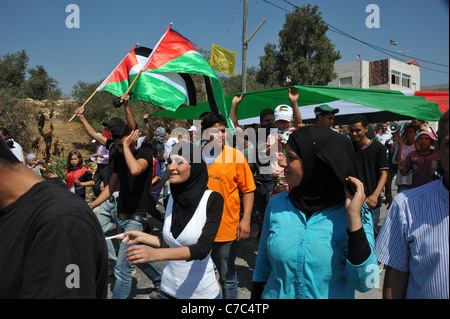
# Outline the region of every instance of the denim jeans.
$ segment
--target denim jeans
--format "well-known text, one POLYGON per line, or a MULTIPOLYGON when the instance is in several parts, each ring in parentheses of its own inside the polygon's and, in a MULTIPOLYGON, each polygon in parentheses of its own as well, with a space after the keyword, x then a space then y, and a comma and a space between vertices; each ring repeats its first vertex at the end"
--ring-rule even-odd
POLYGON ((211 254, 212 259, 215 264, 219 274, 219 282, 222 287, 222 291, 223 299, 237 299, 238 295, 237 274, 235 264, 237 248, 237 241, 232 241, 228 242, 214 242, 211 254))
MULTIPOLYGON (((112 299, 128 299, 131 290, 132 278, 132 264, 126 260, 126 255, 125 251, 130 245, 121 243, 119 249, 116 267, 115 268, 115 276, 116 280, 112 296, 112 299)), ((160 288, 162 270, 153 263, 137 264, 137 266, 153 281, 155 288, 160 288)), ((143 229, 142 224, 137 221, 128 219, 124 220, 119 220, 117 221, 119 232, 124 232, 134 230, 142 231, 143 229)))
POLYGON ((380 220, 380 207, 375 208, 371 209, 372 218, 373 222, 374 233, 375 237, 378 233, 379 227, 378 229, 378 224, 380 220))
POLYGON ((254 201, 255 203, 262 220, 264 220, 264 216, 267 204, 270 201, 274 186, 273 182, 264 183, 258 182, 256 182, 256 188, 254 194, 254 201))
MULTIPOLYGON (((111 230, 112 226, 116 225, 117 217, 117 201, 115 200, 113 201, 107 200, 102 203, 99 207, 97 214, 97 218, 100 224, 102 229, 105 234, 110 230, 111 230)), ((117 257, 115 249, 112 240, 106 240, 107 247, 108 251, 108 269, 111 270, 115 267, 117 261, 117 257)))

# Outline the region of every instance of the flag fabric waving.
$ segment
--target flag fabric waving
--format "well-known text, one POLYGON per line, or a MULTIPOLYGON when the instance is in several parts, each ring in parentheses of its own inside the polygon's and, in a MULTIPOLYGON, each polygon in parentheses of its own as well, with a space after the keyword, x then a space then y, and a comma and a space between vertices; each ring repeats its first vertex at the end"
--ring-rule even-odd
MULTIPOLYGON (((153 77, 147 76, 141 76, 129 92, 132 92, 131 101, 136 99, 145 100, 168 109, 175 108, 183 104, 192 105, 196 105, 196 95, 194 83, 188 74, 176 73, 173 72, 169 73, 163 73, 153 77)), ((118 97, 122 96, 127 90, 139 72, 146 63, 152 51, 150 48, 135 46, 113 71, 100 85, 96 91, 107 91, 118 97)))
MULTIPOLYGON (((131 91, 134 93, 133 100, 137 99, 146 101, 170 110, 176 110, 179 106, 184 104, 189 105, 196 105, 196 92, 194 82, 188 73, 166 72, 158 74, 142 72, 131 91)), ((140 47, 136 50, 143 49, 139 52, 137 52, 137 58, 139 62, 139 67, 142 68, 147 61, 149 56, 151 56, 152 50, 147 48, 140 47)), ((138 73, 135 68, 130 76, 130 84, 138 73)))
MULTIPOLYGON (((231 121, 229 120, 228 111, 225 106, 225 102, 222 84, 215 72, 193 44, 179 33, 174 30, 169 26, 144 67, 141 76, 155 77, 160 74, 171 73, 180 73, 199 74, 204 76, 208 95, 208 103, 211 111, 220 113, 227 119, 229 127, 232 127, 231 121)), ((171 108, 161 105, 163 107, 174 112, 177 108, 171 108)))
POLYGON ((392 40, 390 40, 390 45, 398 45, 398 43, 392 40))
POLYGON ((122 60, 119 64, 103 82, 97 87, 96 91, 107 91, 111 93, 116 96, 120 96, 124 94, 129 86, 129 75, 131 71, 138 63, 135 54, 136 45, 122 60))
POLYGON ((235 76, 235 61, 237 53, 214 44, 212 44, 211 57, 210 66, 215 70, 224 74, 230 75, 231 76, 235 76))
MULTIPOLYGON (((306 122, 315 120, 314 108, 322 104, 327 104, 331 107, 340 109, 339 113, 335 115, 335 124, 346 124, 347 119, 354 114, 363 114, 368 118, 369 122, 374 123, 383 120, 398 120, 416 118, 428 121, 437 121, 448 108, 448 92, 428 92, 400 91, 369 89, 349 88, 322 86, 290 86, 299 90, 298 106, 303 120, 306 122)), ((240 125, 259 123, 259 113, 266 108, 272 109, 281 104, 289 104, 288 93, 288 87, 283 88, 247 93, 239 106, 237 116, 240 125)), ((208 106, 204 102, 198 104, 195 108, 187 106, 181 107, 175 112, 160 112, 150 115, 170 118, 191 119, 198 119, 200 114, 208 110, 208 106)), ((231 107, 231 102, 234 96, 242 93, 225 96, 228 111, 231 107)))

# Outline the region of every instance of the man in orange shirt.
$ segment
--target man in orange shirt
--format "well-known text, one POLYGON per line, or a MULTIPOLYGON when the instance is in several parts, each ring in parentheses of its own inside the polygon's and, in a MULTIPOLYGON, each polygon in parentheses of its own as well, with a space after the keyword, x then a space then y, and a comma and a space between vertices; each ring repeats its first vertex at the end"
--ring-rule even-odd
POLYGON ((240 151, 225 145, 226 135, 226 119, 220 114, 210 113, 203 118, 202 124, 203 138, 207 143, 202 154, 207 165, 209 177, 208 188, 221 194, 224 198, 224 208, 221 222, 212 251, 211 255, 219 273, 219 281, 222 286, 222 292, 224 299, 237 299, 237 275, 235 264, 237 245, 238 241, 248 238, 250 234, 250 222, 253 205, 255 185, 252 172, 244 156, 240 151), (243 215, 240 221, 240 204, 239 191, 243 192, 243 215))

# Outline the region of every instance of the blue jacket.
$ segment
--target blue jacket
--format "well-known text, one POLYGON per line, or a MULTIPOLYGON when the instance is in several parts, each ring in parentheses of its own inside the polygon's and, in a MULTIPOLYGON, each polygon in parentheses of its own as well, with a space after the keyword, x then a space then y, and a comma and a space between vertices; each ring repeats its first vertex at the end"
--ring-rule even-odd
POLYGON ((261 298, 290 299, 299 299, 355 298, 355 290, 362 292, 369 291, 378 282, 379 274, 379 268, 375 257, 374 246, 375 242, 371 215, 365 203, 361 213, 362 223, 371 249, 371 253, 368 259, 360 265, 353 265, 347 259, 348 236, 346 231, 348 227, 344 203, 316 212, 306 221, 305 214, 295 207, 288 197, 289 192, 283 192, 273 197, 267 206, 253 278, 256 282, 267 282, 261 298))

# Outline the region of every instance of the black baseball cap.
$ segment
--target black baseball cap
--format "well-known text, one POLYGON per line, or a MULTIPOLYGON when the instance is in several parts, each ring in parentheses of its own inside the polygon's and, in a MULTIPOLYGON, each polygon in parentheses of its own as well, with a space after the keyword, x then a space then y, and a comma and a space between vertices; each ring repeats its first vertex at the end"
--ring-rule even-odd
POLYGON ((118 126, 125 126, 127 125, 124 120, 121 119, 117 117, 114 117, 109 120, 109 121, 101 123, 103 124, 101 125, 106 126, 110 128, 118 126))

